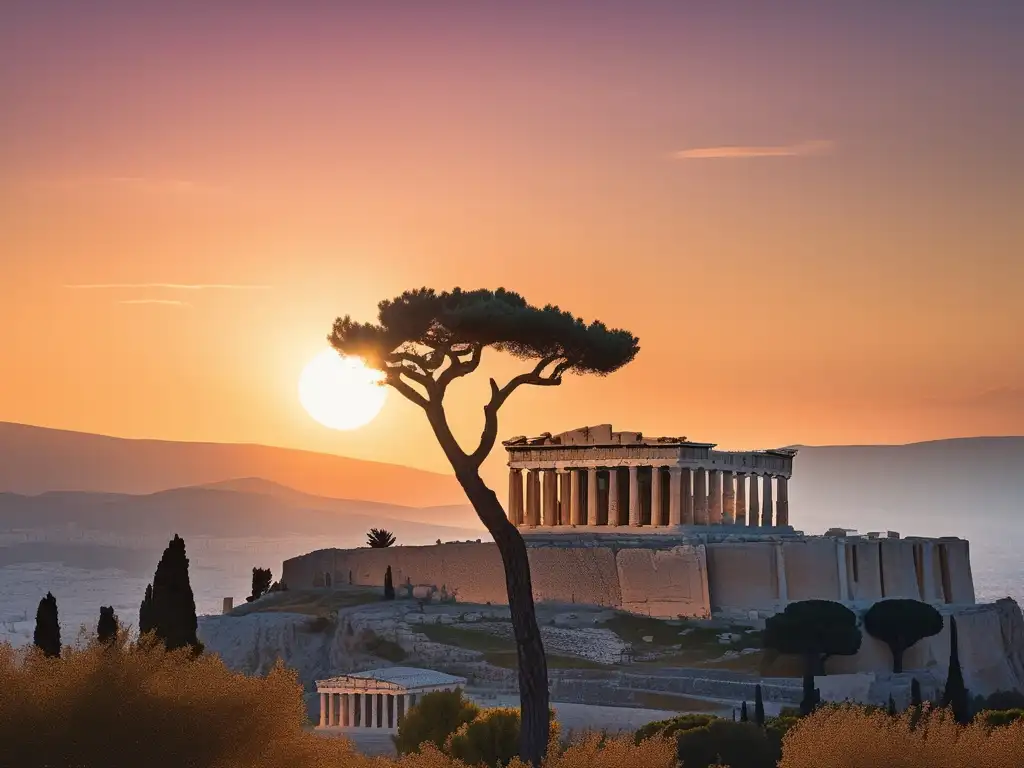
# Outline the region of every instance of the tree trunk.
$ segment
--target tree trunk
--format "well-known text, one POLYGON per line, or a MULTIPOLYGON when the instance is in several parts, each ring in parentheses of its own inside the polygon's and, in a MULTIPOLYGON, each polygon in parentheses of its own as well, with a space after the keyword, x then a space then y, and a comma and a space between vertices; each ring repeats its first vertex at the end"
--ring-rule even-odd
POLYGON ((546 659, 536 615, 526 545, 519 531, 508 521, 504 510, 493 491, 482 481, 476 469, 462 469, 456 465, 456 475, 475 510, 495 541, 503 560, 511 618, 517 647, 521 712, 520 757, 526 762, 539 767, 548 747, 550 721, 548 679, 546 659))
POLYGON ((893 673, 903 673, 903 662, 904 648, 898 644, 891 647, 893 659, 893 673))

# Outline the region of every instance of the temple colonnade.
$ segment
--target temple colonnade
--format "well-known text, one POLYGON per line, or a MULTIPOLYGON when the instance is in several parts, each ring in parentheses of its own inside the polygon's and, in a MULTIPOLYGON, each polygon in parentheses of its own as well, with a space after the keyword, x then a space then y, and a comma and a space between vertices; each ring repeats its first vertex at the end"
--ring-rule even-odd
POLYGON ((753 527, 789 526, 788 476, 764 471, 740 471, 702 467, 629 465, 616 467, 510 468, 508 515, 511 523, 524 528, 587 527, 670 527, 684 525, 733 525, 753 527))

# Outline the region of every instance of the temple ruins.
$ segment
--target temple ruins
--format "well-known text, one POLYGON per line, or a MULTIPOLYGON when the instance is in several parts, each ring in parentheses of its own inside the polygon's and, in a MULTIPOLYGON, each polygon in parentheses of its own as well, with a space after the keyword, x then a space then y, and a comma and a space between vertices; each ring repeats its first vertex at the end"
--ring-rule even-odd
POLYGON ((739 452, 713 450, 716 444, 691 442, 684 437, 645 437, 639 432, 615 432, 607 423, 553 435, 546 433, 536 438, 516 437, 502 442, 508 454, 509 475, 508 518, 525 534, 536 528, 548 533, 561 529, 576 532, 599 531, 626 527, 654 533, 684 526, 740 526, 780 532, 789 531, 788 482, 792 475, 794 449, 739 452))

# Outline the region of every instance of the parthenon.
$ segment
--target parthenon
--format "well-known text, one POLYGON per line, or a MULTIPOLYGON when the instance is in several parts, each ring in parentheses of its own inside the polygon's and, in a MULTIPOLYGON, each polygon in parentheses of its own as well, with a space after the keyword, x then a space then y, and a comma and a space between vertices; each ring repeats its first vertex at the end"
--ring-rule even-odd
POLYGON ((741 526, 779 530, 789 529, 788 485, 796 449, 741 452, 715 451, 715 444, 691 442, 684 437, 647 438, 637 432, 616 432, 607 424, 531 438, 517 437, 503 442, 509 457, 509 495, 507 508, 509 520, 525 533, 535 528, 547 532, 580 529, 642 529, 649 532, 686 526, 741 526))

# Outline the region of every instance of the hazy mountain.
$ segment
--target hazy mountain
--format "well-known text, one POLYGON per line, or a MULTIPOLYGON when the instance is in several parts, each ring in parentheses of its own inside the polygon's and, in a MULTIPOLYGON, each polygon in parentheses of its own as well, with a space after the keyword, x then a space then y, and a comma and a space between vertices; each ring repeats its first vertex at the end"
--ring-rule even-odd
POLYGON ((790 487, 791 522, 804 530, 819 532, 832 525, 865 531, 891 529, 907 535, 964 535, 973 538, 990 532, 998 535, 1008 522, 1017 527, 1024 509, 1024 437, 980 437, 933 441, 897 446, 799 446, 790 487))
MULTIPOLYGON (((318 498, 282 487, 279 495, 218 488, 188 487, 142 495, 57 491, 32 496, 0 492, 0 530, 72 529, 93 539, 98 532, 130 537, 166 539, 172 535, 241 538, 323 537, 325 546, 361 546, 367 530, 372 527, 386 527, 405 543, 430 543, 436 540, 473 539, 483 537, 480 526, 471 529, 454 526, 439 512, 362 501, 318 498)), ((459 509, 461 519, 466 519, 465 509, 459 509)))
POLYGON ((146 494, 173 488, 202 485, 241 478, 260 478, 310 494, 334 498, 359 499, 417 507, 466 504, 465 495, 454 477, 389 464, 283 448, 243 444, 197 443, 126 439, 0 422, 0 490, 29 495, 58 490, 146 494))

